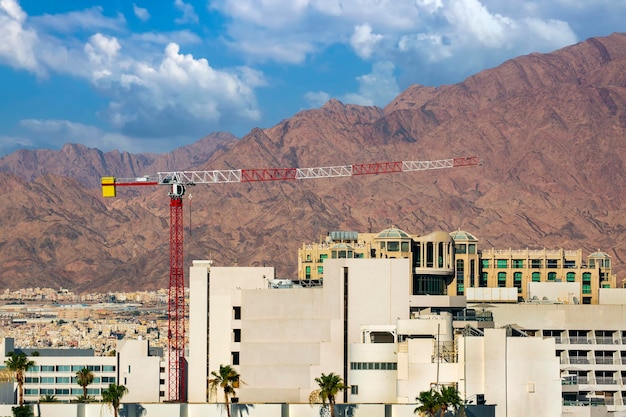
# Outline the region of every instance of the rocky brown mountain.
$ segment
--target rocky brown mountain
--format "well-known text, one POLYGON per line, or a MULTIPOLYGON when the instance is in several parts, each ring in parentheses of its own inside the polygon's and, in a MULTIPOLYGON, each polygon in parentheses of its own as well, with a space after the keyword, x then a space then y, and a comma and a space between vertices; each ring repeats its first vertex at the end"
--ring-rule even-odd
POLYGON ((9 193, 0 203, 0 281, 5 287, 65 286, 79 291, 166 287, 168 279, 168 200, 166 187, 149 187, 140 191, 119 189, 117 199, 102 199, 96 186, 101 175, 134 176, 166 169, 207 169, 323 166, 398 160, 426 160, 477 155, 483 164, 476 167, 370 176, 278 182, 202 185, 191 187, 192 199, 185 202, 185 260, 213 258, 216 265, 275 265, 279 278, 295 275, 298 248, 303 242, 316 241, 330 230, 379 231, 393 224, 412 233, 464 229, 478 236, 481 248, 581 248, 587 253, 600 249, 609 253, 620 278, 626 273, 625 227, 626 93, 626 33, 607 37, 590 39, 549 54, 524 55, 455 84, 437 87, 411 86, 384 108, 345 105, 333 99, 318 109, 303 111, 268 129, 255 129, 238 142, 227 136, 220 144, 199 142, 186 150, 163 155, 108 154, 71 144, 58 151, 21 151, 0 160, 0 169, 9 172, 0 177, 0 186, 9 193))

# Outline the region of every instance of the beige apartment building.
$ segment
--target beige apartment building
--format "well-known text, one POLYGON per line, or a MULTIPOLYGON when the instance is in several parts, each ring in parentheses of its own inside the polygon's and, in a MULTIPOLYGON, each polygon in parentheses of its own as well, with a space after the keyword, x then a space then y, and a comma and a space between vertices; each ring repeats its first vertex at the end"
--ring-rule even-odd
POLYGON ((298 253, 298 278, 302 283, 317 284, 324 278, 324 259, 383 258, 405 258, 410 260, 411 270, 411 295, 466 295, 466 288, 516 288, 518 300, 530 301, 532 297, 529 291, 530 282, 561 282, 578 283, 580 290, 564 303, 597 304, 599 288, 616 288, 616 277, 612 272, 611 257, 606 253, 598 251, 584 257, 582 250, 550 249, 494 249, 480 250, 478 239, 470 233, 460 230, 449 233, 437 231, 424 235, 410 234, 393 226, 378 233, 361 233, 353 231, 332 231, 318 243, 304 243, 298 253))

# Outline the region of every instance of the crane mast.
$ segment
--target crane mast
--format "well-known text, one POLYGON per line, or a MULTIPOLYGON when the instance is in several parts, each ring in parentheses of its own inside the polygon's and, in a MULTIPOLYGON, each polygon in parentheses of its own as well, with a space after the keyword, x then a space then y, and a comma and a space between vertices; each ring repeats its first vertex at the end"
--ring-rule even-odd
POLYGON ((273 181, 282 181, 355 176, 452 168, 479 165, 481 160, 477 157, 462 157, 441 160, 380 162, 338 166, 303 168, 282 168, 159 172, 154 176, 130 178, 103 177, 101 183, 103 197, 116 197, 116 187, 125 186, 145 186, 166 185, 170 186, 170 266, 168 296, 168 401, 177 402, 186 402, 186 371, 184 355, 185 327, 183 236, 183 199, 186 185, 273 181))

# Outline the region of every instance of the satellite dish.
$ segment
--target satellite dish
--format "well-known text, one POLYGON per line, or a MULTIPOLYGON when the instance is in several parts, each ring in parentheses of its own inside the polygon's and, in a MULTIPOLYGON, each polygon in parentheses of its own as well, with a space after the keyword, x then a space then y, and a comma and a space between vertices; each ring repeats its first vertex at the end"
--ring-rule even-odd
POLYGON ((573 303, 576 304, 580 304, 579 301, 579 300, 575 295, 573 298, 573 303))

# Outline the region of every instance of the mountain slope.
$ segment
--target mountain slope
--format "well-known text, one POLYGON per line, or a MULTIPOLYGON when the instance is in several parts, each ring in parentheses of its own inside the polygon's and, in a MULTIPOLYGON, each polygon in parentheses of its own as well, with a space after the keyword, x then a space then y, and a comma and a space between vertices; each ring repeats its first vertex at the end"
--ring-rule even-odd
MULTIPOLYGON (((216 265, 275 265, 280 277, 294 276, 298 247, 333 230, 379 231, 393 224, 412 233, 463 228, 478 236, 481 248, 583 248, 586 253, 601 249, 609 253, 621 278, 626 271, 624 212, 626 143, 626 34, 615 34, 608 37, 591 39, 549 54, 533 54, 514 59, 453 85, 435 87, 411 86, 383 109, 342 104, 334 99, 318 109, 303 111, 269 129, 255 129, 238 141, 228 141, 209 150, 201 142, 181 160, 165 154, 159 162, 151 156, 124 156, 119 166, 126 176, 144 175, 146 168, 192 166, 205 169, 326 166, 397 160, 425 160, 478 155, 484 163, 478 167, 372 176, 261 183, 198 185, 188 190, 194 198, 185 202, 185 260, 213 258, 216 265)), ((28 182, 13 176, 2 177, 1 185, 16 195, 0 202, 0 282, 10 287, 42 285, 43 280, 79 290, 165 287, 168 279, 168 199, 166 187, 118 191, 118 198, 103 200, 95 188, 103 171, 112 174, 113 162, 98 165, 89 159, 61 172, 52 170, 40 159, 28 182), (37 171, 79 177, 83 183, 46 176, 37 178, 37 171), (17 272, 21 281, 12 280, 17 272)), ((18 173, 17 167, 0 160, 0 167, 18 173)))

